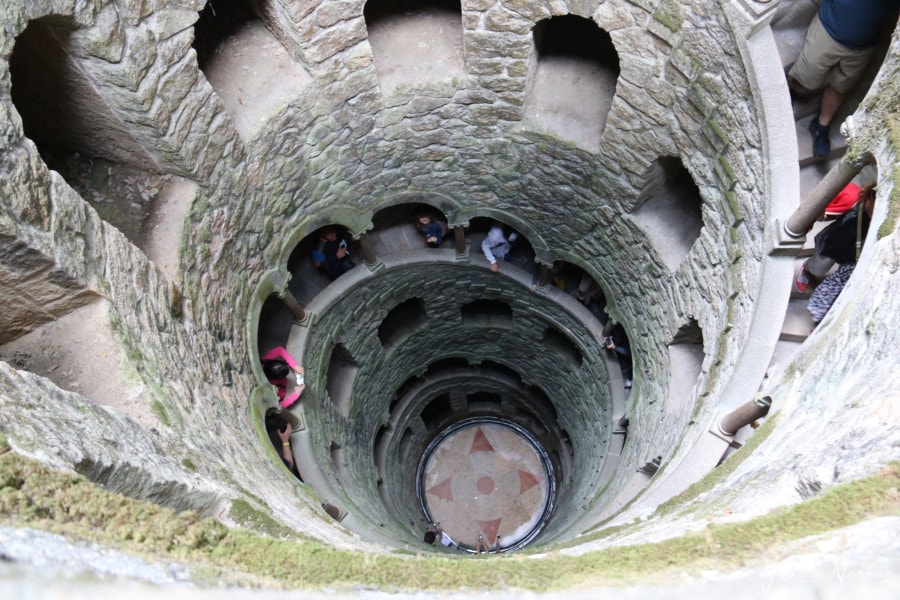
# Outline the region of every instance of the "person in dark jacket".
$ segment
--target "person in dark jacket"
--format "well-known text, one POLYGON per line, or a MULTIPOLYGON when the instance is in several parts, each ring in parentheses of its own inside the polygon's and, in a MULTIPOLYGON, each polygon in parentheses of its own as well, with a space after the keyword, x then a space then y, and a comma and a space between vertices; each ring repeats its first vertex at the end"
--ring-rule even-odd
MULTIPOLYGON (((859 205, 869 203, 874 207, 875 182, 858 187, 856 204, 819 233, 815 239, 815 254, 805 261, 795 278, 795 287, 799 293, 806 293, 810 285, 823 280, 835 264, 845 265, 856 262, 856 251, 859 205)), ((871 209, 863 211, 860 235, 860 245, 867 234, 871 216, 871 209)))
POLYGON ((821 251, 818 248, 820 236, 817 236, 817 253, 819 252, 839 265, 836 271, 827 277, 816 288, 809 300, 807 307, 816 326, 821 321, 830 309, 843 289, 855 269, 858 257, 868 231, 874 209, 875 197, 874 184, 861 187, 859 203, 842 217, 819 235, 826 233, 832 227, 836 227, 823 239, 821 251))
POLYGON ((356 265, 350 259, 350 244, 343 235, 338 233, 336 227, 326 226, 319 231, 318 243, 312 253, 314 265, 323 273, 333 281, 356 265))

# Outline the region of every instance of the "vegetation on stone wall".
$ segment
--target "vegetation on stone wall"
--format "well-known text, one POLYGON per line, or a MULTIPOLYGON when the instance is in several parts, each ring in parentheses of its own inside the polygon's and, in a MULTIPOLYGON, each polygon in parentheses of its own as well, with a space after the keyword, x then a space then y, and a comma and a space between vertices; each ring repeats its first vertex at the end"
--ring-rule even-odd
MULTIPOLYGON (((827 490, 808 501, 747 522, 708 526, 704 531, 657 543, 607 549, 576 556, 547 555, 540 561, 509 555, 498 557, 389 556, 337 550, 318 543, 278 537, 284 530, 275 526, 267 536, 241 529, 229 529, 213 519, 202 519, 194 512, 176 512, 105 491, 84 478, 55 472, 12 453, 0 457, 0 521, 7 525, 33 527, 147 556, 151 560, 189 562, 196 576, 212 582, 299 588, 373 586, 388 590, 443 590, 453 588, 547 590, 671 574, 693 567, 735 568, 782 543, 850 525, 875 516, 900 514, 900 464, 887 465, 876 475, 827 490)), ((259 526, 260 514, 254 509, 245 514, 245 520, 259 526)), ((235 502, 231 512, 239 518, 242 508, 235 502)))

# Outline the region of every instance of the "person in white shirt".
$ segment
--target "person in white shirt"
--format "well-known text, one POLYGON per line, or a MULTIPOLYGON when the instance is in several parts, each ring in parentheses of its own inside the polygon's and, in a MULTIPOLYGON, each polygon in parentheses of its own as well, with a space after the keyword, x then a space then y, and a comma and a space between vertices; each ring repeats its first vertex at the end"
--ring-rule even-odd
POLYGON ((481 246, 483 252, 488 261, 491 265, 491 271, 495 273, 499 271, 499 267, 498 260, 506 260, 512 243, 517 239, 517 234, 511 233, 508 239, 504 234, 500 224, 494 224, 489 231, 481 246))

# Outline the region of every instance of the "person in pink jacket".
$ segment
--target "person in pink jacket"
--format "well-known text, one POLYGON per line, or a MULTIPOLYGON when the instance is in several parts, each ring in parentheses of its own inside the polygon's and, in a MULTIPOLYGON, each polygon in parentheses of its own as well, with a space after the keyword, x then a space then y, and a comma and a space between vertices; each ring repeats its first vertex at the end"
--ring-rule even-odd
POLYGON ((261 356, 263 370, 269 382, 276 387, 281 406, 287 408, 294 404, 299 398, 305 388, 303 377, 304 370, 295 360, 285 348, 279 346, 270 350, 261 356), (292 369, 296 374, 296 384, 291 393, 287 395, 288 377, 292 369))

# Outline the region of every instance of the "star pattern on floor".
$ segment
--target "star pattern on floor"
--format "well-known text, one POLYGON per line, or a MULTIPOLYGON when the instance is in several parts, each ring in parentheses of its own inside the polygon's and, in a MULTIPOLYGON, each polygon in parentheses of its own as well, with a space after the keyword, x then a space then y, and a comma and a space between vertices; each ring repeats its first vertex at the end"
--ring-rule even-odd
POLYGON ((504 546, 511 545, 529 533, 541 517, 548 500, 549 490, 543 465, 539 455, 527 440, 513 429, 496 424, 481 424, 461 429, 445 438, 432 453, 425 468, 425 498, 431 515, 454 540, 472 546, 482 534, 492 547, 499 532, 504 546))

